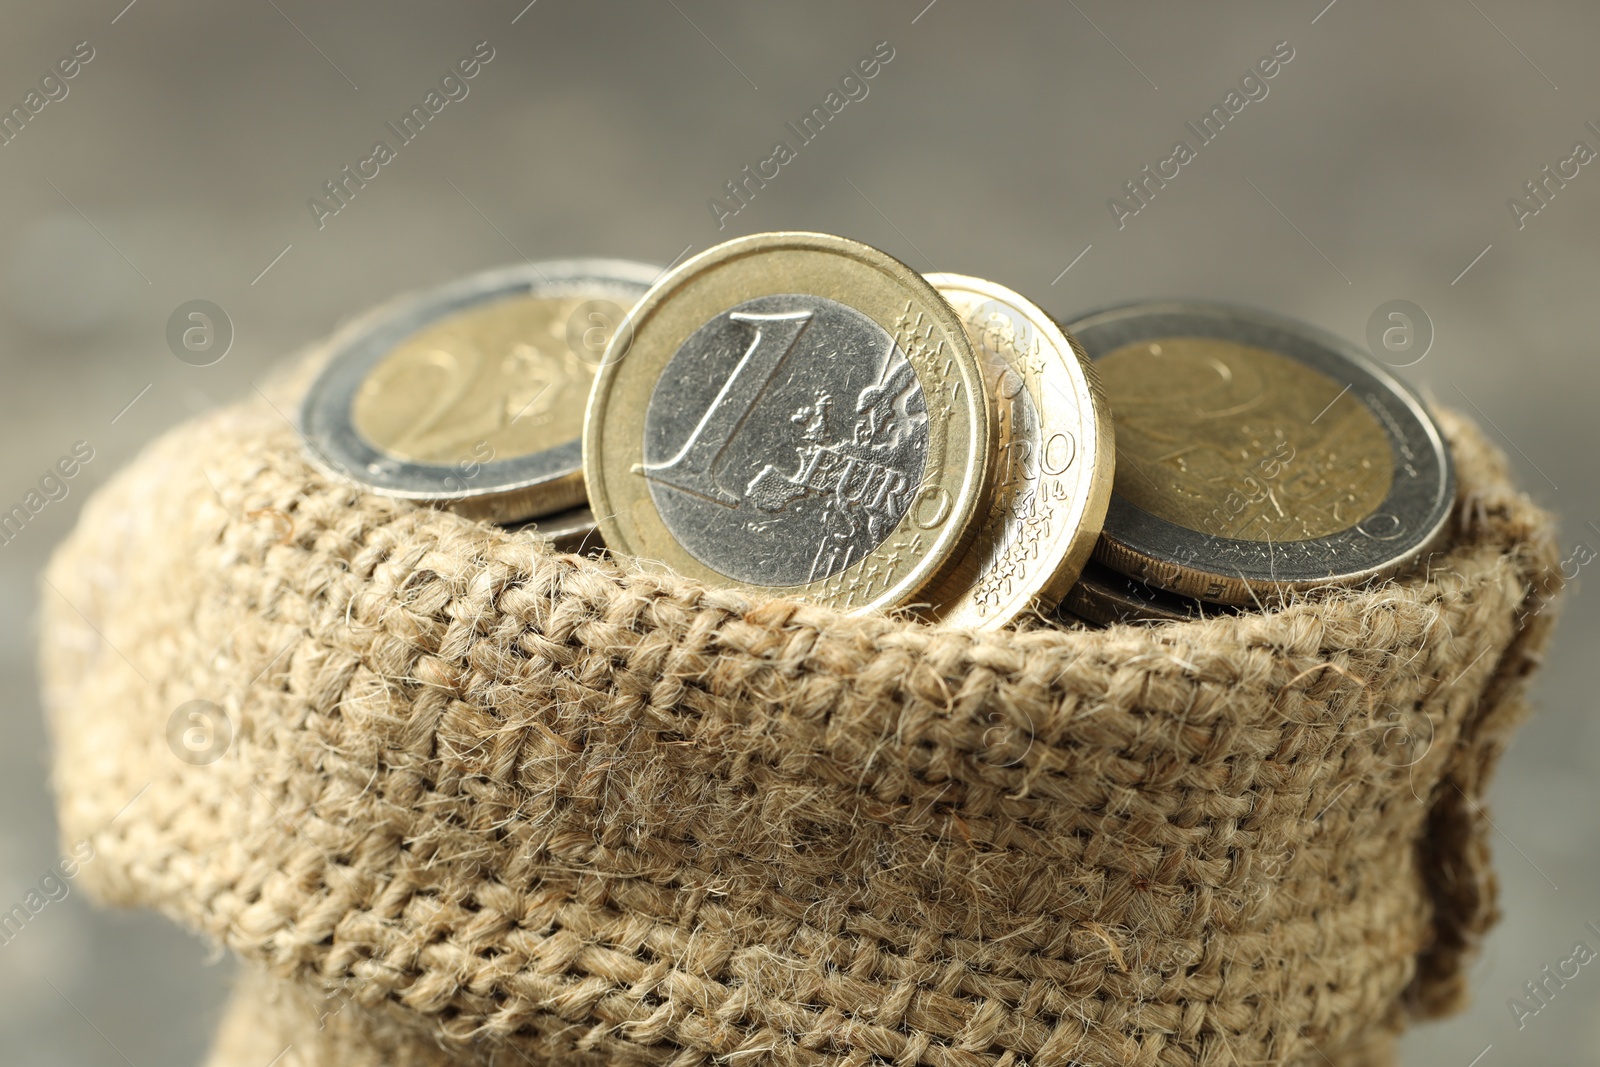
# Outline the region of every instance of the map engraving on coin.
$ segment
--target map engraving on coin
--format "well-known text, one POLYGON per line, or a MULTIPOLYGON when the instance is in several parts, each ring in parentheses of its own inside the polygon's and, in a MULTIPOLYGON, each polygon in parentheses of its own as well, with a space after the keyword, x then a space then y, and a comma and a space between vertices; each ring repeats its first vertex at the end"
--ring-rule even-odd
POLYGON ((645 416, 644 461, 634 472, 650 481, 650 492, 669 530, 697 560, 737 580, 761 585, 797 585, 833 576, 880 545, 907 512, 921 484, 928 451, 927 408, 915 372, 886 329, 852 308, 817 295, 781 294, 748 301, 715 317, 690 337, 669 362, 645 416))

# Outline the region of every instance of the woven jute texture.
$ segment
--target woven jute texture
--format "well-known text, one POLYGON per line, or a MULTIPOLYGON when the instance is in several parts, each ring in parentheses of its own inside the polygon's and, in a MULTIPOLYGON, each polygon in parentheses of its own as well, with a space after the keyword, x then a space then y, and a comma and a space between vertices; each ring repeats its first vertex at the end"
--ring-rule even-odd
POLYGON ((156 908, 243 958, 243 979, 211 1061, 214 1067, 309 1064, 820 1065, 1120 1065, 1383 1064, 1405 1019, 1440 1014, 1462 1003, 1464 963, 1496 914, 1483 795, 1488 773, 1525 710, 1524 683, 1546 639, 1559 572, 1550 521, 1510 487, 1503 459, 1469 425, 1445 416, 1463 487, 1451 546, 1406 580, 1210 621, 1078 632, 1042 625, 987 636, 738 595, 593 559, 553 554, 523 535, 365 494, 317 475, 280 407, 262 398, 179 427, 98 493, 49 568, 42 650, 64 838, 96 845, 80 879, 103 901, 156 908), (174 711, 200 699, 227 713, 212 762, 200 762, 174 711))

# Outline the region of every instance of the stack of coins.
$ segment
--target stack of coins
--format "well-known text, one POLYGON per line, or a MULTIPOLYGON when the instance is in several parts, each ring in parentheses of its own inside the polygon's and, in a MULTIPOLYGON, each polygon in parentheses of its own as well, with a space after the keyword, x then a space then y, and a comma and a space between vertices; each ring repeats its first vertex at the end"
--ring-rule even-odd
POLYGON ((1298 590, 1379 580, 1416 563, 1441 537, 1454 491, 1450 458, 1435 425, 1413 393, 1338 340, 1289 321, 1217 305, 1148 304, 1085 315, 1065 329, 1026 297, 995 283, 954 274, 921 275, 881 251, 837 235, 775 232, 731 240, 668 270, 609 260, 548 262, 489 272, 383 307, 342 332, 300 412, 310 457, 326 470, 372 490, 511 525, 564 551, 597 551, 757 595, 800 597, 851 612, 906 610, 946 625, 995 629, 1027 616, 1096 622, 1187 619, 1272 603, 1298 590))

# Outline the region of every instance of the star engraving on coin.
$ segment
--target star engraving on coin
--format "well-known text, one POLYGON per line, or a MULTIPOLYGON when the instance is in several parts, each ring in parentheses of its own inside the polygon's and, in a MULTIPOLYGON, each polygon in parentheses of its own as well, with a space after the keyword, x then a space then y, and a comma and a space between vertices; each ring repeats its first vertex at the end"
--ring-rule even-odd
POLYGON ((928 614, 950 624, 995 628, 1033 609, 1054 607, 1067 592, 1092 551, 1111 495, 1114 448, 1110 411, 1093 368, 1048 314, 1023 296, 993 282, 952 274, 933 274, 928 278, 959 313, 982 362, 996 408, 998 431, 990 503, 969 553, 971 570, 957 583, 936 591, 928 614))

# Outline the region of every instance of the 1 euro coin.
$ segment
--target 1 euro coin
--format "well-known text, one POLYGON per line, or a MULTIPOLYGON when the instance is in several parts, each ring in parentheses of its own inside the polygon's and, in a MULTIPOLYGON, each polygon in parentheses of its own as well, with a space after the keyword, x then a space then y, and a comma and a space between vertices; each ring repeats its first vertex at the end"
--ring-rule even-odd
POLYGON ((740 238, 709 249, 669 272, 643 298, 630 319, 631 347, 609 349, 589 401, 584 436, 584 473, 603 540, 613 554, 658 564, 696 580, 762 595, 796 596, 852 612, 907 606, 926 588, 958 567, 983 510, 994 426, 981 369, 960 319, 929 283, 896 259, 859 242, 820 233, 769 233, 740 238))

